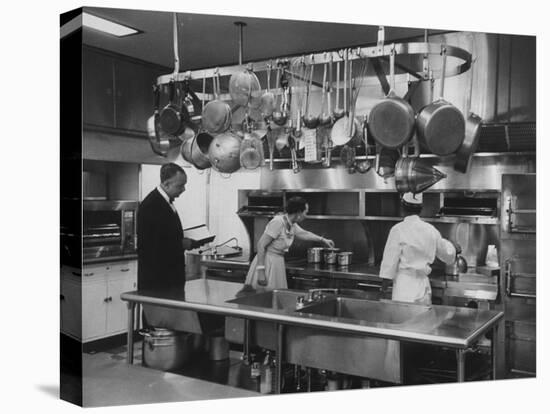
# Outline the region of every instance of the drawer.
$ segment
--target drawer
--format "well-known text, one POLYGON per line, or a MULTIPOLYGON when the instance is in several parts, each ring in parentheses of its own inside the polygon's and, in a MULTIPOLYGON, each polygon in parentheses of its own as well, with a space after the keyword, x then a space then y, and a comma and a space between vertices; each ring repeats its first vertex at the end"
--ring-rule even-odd
POLYGON ((339 279, 334 282, 335 287, 339 289, 339 293, 343 295, 372 300, 379 300, 382 296, 382 283, 377 281, 344 279, 339 279))
POLYGON ((120 275, 133 274, 137 273, 137 260, 130 260, 132 261, 109 262, 98 264, 89 265, 85 265, 82 270, 82 276, 87 277, 111 277, 120 275))
POLYGON ((330 279, 314 276, 294 274, 288 274, 287 279, 288 287, 291 289, 306 290, 310 289, 323 288, 331 288, 332 286, 330 279))
POLYGON ((209 268, 205 269, 205 275, 206 279, 228 281, 239 283, 244 283, 248 272, 248 269, 209 268))

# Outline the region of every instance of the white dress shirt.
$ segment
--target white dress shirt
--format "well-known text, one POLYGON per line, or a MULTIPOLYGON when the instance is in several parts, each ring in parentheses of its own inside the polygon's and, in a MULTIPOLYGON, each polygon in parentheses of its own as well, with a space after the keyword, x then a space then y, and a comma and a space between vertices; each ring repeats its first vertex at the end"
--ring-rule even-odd
POLYGON ((171 201, 170 203, 170 198, 169 196, 161 186, 160 185, 156 187, 157 190, 170 206, 175 213, 177 214, 177 211, 173 203, 171 201))

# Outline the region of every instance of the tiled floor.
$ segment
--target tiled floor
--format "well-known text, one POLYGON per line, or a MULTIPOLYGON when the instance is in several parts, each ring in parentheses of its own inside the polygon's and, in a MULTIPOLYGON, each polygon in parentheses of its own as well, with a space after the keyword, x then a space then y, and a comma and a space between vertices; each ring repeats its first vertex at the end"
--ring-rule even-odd
POLYGON ((235 377, 228 381, 229 372, 238 372, 238 369, 228 369, 241 363, 236 353, 230 352, 231 359, 223 363, 210 363, 204 375, 217 381, 208 381, 200 379, 198 375, 189 376, 150 369, 141 365, 141 343, 137 343, 135 349, 135 361, 133 365, 126 365, 126 346, 91 354, 83 353, 83 406, 85 407, 188 401, 255 396, 261 394, 249 390, 250 387, 237 387, 224 384, 235 383, 235 377))

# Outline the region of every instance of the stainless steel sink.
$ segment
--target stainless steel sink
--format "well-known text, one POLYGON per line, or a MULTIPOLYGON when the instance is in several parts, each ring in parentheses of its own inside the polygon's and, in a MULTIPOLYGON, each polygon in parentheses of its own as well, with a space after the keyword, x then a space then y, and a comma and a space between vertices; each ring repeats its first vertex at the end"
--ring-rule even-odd
MULTIPOLYGON (((336 332, 327 329, 306 327, 288 324, 285 328, 283 357, 286 362, 298 365, 328 370, 402 384, 403 376, 401 345, 398 341, 381 338, 336 332)), ((265 310, 289 311, 297 315, 306 314, 329 318, 334 322, 350 323, 350 319, 356 322, 380 325, 391 325, 406 324, 430 309, 430 307, 404 303, 376 301, 338 296, 329 296, 296 310, 296 301, 299 296, 304 296, 308 292, 287 290, 276 290, 230 300, 229 303, 261 308, 265 310)), ((250 344, 269 349, 275 349, 277 338, 276 323, 257 321, 250 321, 250 344)), ((227 317, 225 331, 226 337, 230 342, 243 343, 244 333, 244 320, 231 317, 227 317)))
POLYGON ((296 306, 297 298, 301 296, 305 296, 307 292, 295 290, 288 290, 276 290, 249 295, 227 301, 227 303, 231 303, 255 307, 266 308, 277 310, 295 310, 296 306))
MULTIPOLYGON (((266 310, 282 310, 295 311, 296 307, 297 298, 301 296, 305 296, 308 292, 297 290, 280 290, 276 290, 260 293, 256 293, 227 301, 229 303, 259 308, 266 310)), ((250 345, 256 345, 268 349, 275 350, 277 339, 276 324, 272 322, 258 321, 251 321, 250 326, 250 336, 249 341, 250 345)), ((225 324, 225 337, 229 342, 242 344, 244 337, 244 320, 240 318, 230 317, 226 317, 225 324)))
POLYGON ((410 304, 391 302, 383 302, 341 297, 337 297, 306 306, 298 312, 340 318, 344 318, 364 321, 377 324, 400 324, 405 323, 427 311, 430 307, 410 304))

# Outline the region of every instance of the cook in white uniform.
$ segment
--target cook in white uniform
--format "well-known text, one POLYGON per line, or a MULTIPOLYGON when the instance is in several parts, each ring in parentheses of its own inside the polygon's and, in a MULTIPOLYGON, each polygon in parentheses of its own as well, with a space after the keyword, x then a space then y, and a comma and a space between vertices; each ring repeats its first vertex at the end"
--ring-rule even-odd
POLYGON ((302 222, 306 217, 308 210, 307 202, 302 197, 293 197, 288 200, 285 214, 275 216, 268 224, 257 245, 257 255, 251 263, 243 291, 247 291, 251 288, 259 290, 269 290, 287 288, 286 270, 285 266, 284 255, 289 249, 295 238, 306 241, 318 242, 328 247, 334 247, 334 242, 301 228, 297 223, 302 222))
POLYGON ((431 305, 431 289, 428 276, 431 272, 430 264, 434 262, 436 257, 448 264, 452 264, 456 257, 456 249, 453 243, 443 238, 436 228, 420 219, 419 215, 422 209, 422 194, 405 193, 402 198, 402 205, 405 215, 404 220, 391 228, 384 250, 380 271, 380 277, 393 282, 392 300, 417 303, 431 305))

